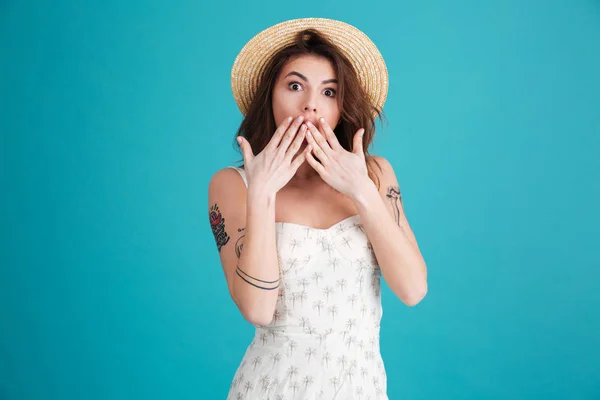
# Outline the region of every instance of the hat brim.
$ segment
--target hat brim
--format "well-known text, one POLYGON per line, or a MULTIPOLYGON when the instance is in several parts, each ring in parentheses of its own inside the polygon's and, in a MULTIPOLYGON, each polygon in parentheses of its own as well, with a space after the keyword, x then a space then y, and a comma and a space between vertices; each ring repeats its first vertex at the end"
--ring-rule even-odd
POLYGON ((242 114, 246 115, 258 87, 260 78, 265 68, 272 56, 282 49, 294 43, 297 32, 306 29, 313 29, 318 31, 335 45, 352 64, 357 74, 359 82, 368 96, 370 101, 378 110, 382 109, 387 96, 388 86, 388 71, 383 58, 376 46, 363 32, 353 26, 343 22, 324 18, 303 18, 283 22, 270 27, 257 34, 244 46, 236 58, 231 71, 231 85, 234 98, 242 114))

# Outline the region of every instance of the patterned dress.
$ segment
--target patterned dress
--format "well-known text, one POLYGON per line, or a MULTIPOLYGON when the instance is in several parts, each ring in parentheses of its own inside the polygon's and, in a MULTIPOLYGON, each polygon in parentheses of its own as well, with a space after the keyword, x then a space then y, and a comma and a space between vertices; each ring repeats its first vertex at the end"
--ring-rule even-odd
MULTIPOLYGON (((369 241, 360 222, 358 214, 345 219, 326 229, 317 229, 293 223, 276 222, 276 239, 281 283, 272 322, 265 326, 256 326, 255 334, 235 375, 227 398, 231 400, 251 399, 278 400, 306 399, 315 400, 343 399, 386 400, 387 378, 379 347, 380 322, 382 315, 380 288, 381 274, 369 241)), ((242 168, 231 167, 237 169, 246 183, 245 172, 242 168)))

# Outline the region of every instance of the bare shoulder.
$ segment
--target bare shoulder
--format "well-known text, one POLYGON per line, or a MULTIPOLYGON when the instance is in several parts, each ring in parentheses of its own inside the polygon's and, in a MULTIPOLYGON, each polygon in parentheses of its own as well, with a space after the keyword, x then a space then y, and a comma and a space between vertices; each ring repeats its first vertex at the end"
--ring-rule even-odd
POLYGON ((214 173, 210 180, 209 185, 209 192, 218 192, 245 191, 245 185, 241 176, 238 171, 232 168, 222 168, 214 173))
POLYGON ((392 165, 387 159, 381 156, 371 156, 371 162, 374 166, 373 171, 377 176, 380 182, 380 191, 385 192, 389 191, 391 186, 398 191, 398 183, 397 179, 396 174, 392 165))

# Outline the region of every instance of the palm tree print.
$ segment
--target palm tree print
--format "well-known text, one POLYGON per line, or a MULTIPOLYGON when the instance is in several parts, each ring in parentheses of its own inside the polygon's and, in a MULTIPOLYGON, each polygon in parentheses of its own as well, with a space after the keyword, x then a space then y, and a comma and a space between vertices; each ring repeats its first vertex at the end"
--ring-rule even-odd
POLYGON ((337 391, 337 386, 339 385, 340 381, 341 380, 337 377, 334 377, 330 379, 331 384, 334 386, 334 391, 338 392, 337 391))
POLYGON ((354 371, 352 369, 348 369, 350 370, 346 371, 346 376, 347 376, 350 383, 352 383, 352 378, 354 374, 354 371))
POLYGON ((261 365, 262 361, 262 357, 258 356, 252 360, 252 364, 254 368, 255 371, 257 367, 257 366, 261 365))
POLYGON ((347 284, 347 280, 343 278, 336 282, 337 285, 340 289, 343 292, 347 284))
POLYGON ((357 282, 359 283, 359 290, 362 291, 363 289, 364 279, 364 275, 363 277, 362 275, 357 278, 357 282))
POLYGON ((298 382, 293 382, 291 385, 291 387, 293 391, 294 397, 296 394, 297 389, 298 391, 299 386, 298 382))
POLYGON ((327 301, 329 301, 329 296, 335 291, 329 286, 328 286, 323 289, 323 293, 325 294, 327 301))
POLYGON ((353 308, 356 302, 357 302, 359 298, 357 294, 353 294, 347 297, 348 302, 350 303, 353 308))
POLYGON ((325 307, 325 303, 321 300, 320 300, 313 302, 313 308, 317 309, 318 314, 320 317, 321 313, 321 309, 325 307))
POLYGON ((244 387, 246 394, 247 395, 249 391, 254 389, 254 385, 249 381, 247 381, 244 386, 244 387))
POLYGON ((363 367, 361 367, 360 370, 361 375, 363 379, 368 375, 368 371, 367 368, 363 367))
POLYGON ((294 378, 294 376, 298 373, 299 369, 298 368, 294 366, 291 366, 287 369, 286 374, 290 380, 294 378))
POLYGON ((305 352, 306 359, 307 357, 308 362, 310 362, 311 357, 315 355, 316 353, 316 349, 312 348, 307 348, 305 352))
POLYGON ((292 341, 289 342, 288 347, 288 349, 291 357, 293 354, 293 352, 297 346, 297 342, 296 342, 292 340, 292 341))
POLYGON ((264 347, 264 346, 268 341, 268 334, 266 333, 262 333, 260 337, 260 339, 262 343, 263 347, 264 347))
POLYGON ((332 305, 334 306, 329 307, 329 312, 332 316, 332 320, 335 320, 335 316, 336 316, 338 312, 338 308, 337 305, 332 305))
POLYGON ((355 325, 356 324, 356 320, 354 319, 348 319, 346 323, 346 327, 348 330, 352 330, 352 329, 355 325))
POLYGON ((281 359, 281 354, 279 352, 272 354, 270 357, 273 362, 273 367, 274 369, 276 365, 281 359))
POLYGON ((303 328, 305 328, 310 325, 310 320, 306 317, 301 317, 300 320, 300 326, 303 328))
POLYGON ((317 288, 319 284, 319 279, 322 279, 323 275, 322 272, 317 271, 312 274, 312 279, 315 281, 317 288))
POLYGON ((303 306, 304 300, 305 300, 309 297, 308 296, 306 292, 307 291, 302 291, 301 293, 300 291, 299 298, 301 303, 303 306))
POLYGON ((308 375, 304 377, 302 381, 304 383, 304 387, 306 390, 308 386, 312 384, 314 380, 312 376, 308 376, 308 375))
POLYGON ((342 239, 342 244, 346 246, 350 249, 352 248, 350 244, 352 242, 352 238, 349 236, 347 236, 342 239))
POLYGON ((348 348, 349 349, 352 345, 356 344, 356 338, 353 336, 349 336, 347 340, 346 341, 348 348))
POLYGON ((304 291, 306 291, 306 287, 310 285, 310 283, 308 279, 304 278, 298 283, 303 287, 304 291))
POLYGON ((263 391, 269 390, 268 389, 270 385, 270 377, 267 375, 262 375, 259 381, 261 383, 261 387, 263 391))
POLYGON ((290 243, 290 247, 292 251, 292 253, 295 249, 295 248, 300 246, 302 242, 296 239, 292 239, 290 243))
POLYGON ((336 268, 338 267, 340 261, 337 257, 330 261, 330 265, 333 269, 334 272, 336 272, 336 268))
POLYGON ((362 387, 360 386, 358 386, 355 393, 358 395, 358 399, 361 400, 362 398, 363 393, 364 395, 364 391, 362 387))

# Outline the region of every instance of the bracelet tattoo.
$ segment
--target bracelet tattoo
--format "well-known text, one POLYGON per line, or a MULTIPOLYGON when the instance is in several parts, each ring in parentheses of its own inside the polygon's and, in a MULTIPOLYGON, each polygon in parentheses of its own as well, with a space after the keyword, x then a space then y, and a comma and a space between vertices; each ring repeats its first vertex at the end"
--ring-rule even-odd
POLYGON ((260 286, 251 282, 239 273, 241 272, 245 275, 249 276, 251 278, 261 282, 268 283, 272 283, 279 282, 279 278, 275 281, 269 282, 270 281, 265 281, 254 278, 247 274, 243 271, 238 266, 236 270, 237 275, 243 280, 247 283, 257 288, 264 290, 273 290, 278 288, 280 284, 278 283, 276 286, 272 287, 268 287, 260 286))

